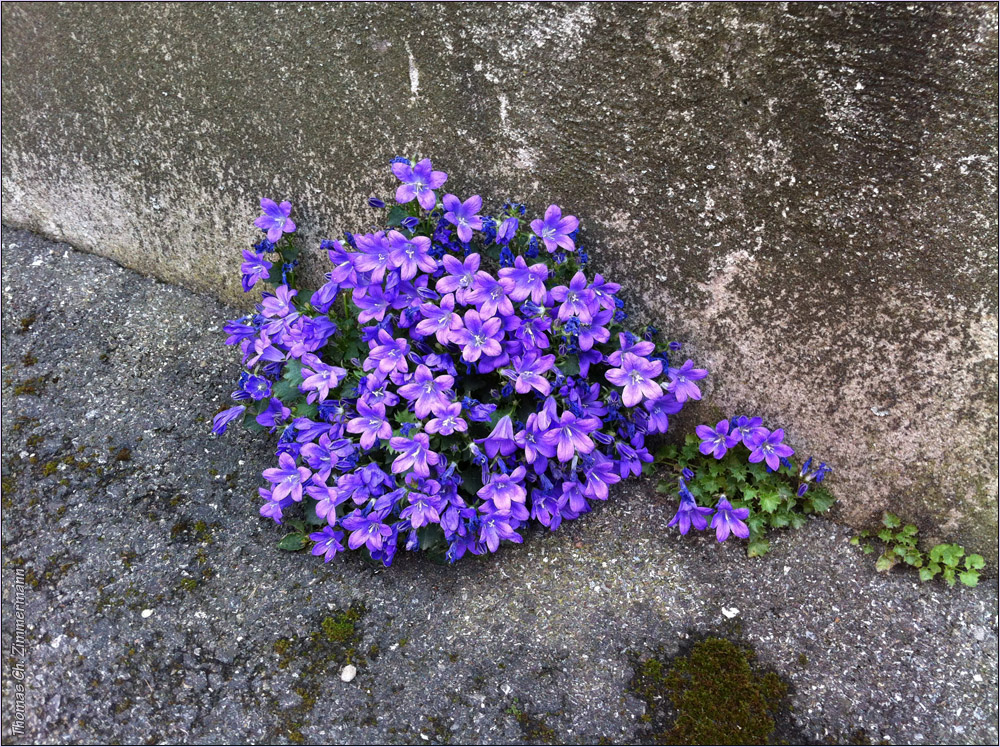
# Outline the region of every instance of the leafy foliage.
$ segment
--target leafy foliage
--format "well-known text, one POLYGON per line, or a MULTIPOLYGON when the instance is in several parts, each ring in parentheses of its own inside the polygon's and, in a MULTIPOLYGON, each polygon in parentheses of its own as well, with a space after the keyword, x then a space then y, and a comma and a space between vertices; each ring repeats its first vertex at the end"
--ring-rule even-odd
POLYGON ((876 562, 876 571, 887 572, 901 563, 918 570, 919 579, 924 582, 930 581, 939 575, 951 587, 960 581, 964 586, 975 587, 979 580, 979 571, 986 565, 983 557, 977 554, 967 554, 961 545, 944 543, 934 546, 926 555, 918 547, 918 528, 913 524, 904 525, 898 516, 890 512, 883 512, 882 528, 876 531, 864 530, 851 539, 851 544, 860 547, 865 554, 872 554, 877 550, 873 542, 880 542, 883 550, 876 562))

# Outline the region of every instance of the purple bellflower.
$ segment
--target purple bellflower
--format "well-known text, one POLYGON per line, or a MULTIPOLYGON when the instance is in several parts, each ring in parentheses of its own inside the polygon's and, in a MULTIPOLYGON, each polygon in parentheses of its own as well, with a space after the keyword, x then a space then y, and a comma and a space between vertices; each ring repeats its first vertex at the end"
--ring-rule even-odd
POLYGON ((276 204, 273 200, 261 197, 260 206, 264 214, 255 220, 254 225, 267 233, 267 240, 273 243, 278 242, 284 233, 290 233, 296 230, 295 223, 289 218, 292 208, 291 202, 286 201, 276 204))
POLYGON ((395 175, 402 183, 397 189, 395 197, 398 204, 405 204, 415 199, 424 210, 433 210, 436 204, 436 196, 433 190, 440 188, 447 180, 447 173, 432 170, 432 163, 430 159, 423 159, 414 165, 401 161, 392 163, 391 169, 395 175))
POLYGON ((711 527, 716 529, 717 542, 724 542, 731 534, 744 539, 749 537, 749 529, 743 520, 747 519, 749 515, 749 508, 733 508, 726 496, 721 495, 717 504, 716 512, 711 521, 711 527))
POLYGON ((456 226, 459 239, 466 244, 472 240, 473 230, 482 230, 483 226, 482 220, 478 213, 482 206, 482 198, 475 194, 463 203, 459 198, 452 194, 446 194, 441 201, 445 210, 444 219, 456 226))
POLYGON ((580 221, 574 216, 563 217, 561 210, 558 206, 553 204, 548 206, 543 219, 536 219, 531 222, 531 229, 542 241, 548 253, 554 253, 559 247, 568 251, 575 251, 576 249, 573 239, 568 235, 577 230, 580 221))
POLYGON ((732 448, 740 442, 739 434, 729 432, 730 424, 728 420, 722 420, 717 423, 715 430, 706 425, 698 425, 695 430, 698 437, 702 439, 698 450, 705 455, 711 454, 715 459, 723 459, 728 449, 732 448))

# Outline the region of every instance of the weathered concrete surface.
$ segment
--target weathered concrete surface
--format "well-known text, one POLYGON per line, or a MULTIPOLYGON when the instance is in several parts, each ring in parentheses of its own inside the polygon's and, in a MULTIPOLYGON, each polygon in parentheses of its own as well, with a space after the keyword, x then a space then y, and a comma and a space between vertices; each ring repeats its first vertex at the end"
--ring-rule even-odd
MULTIPOLYGON (((5 5, 3 20, 3 219, 65 240, 151 274, 240 303, 237 266, 259 195, 286 197, 298 206, 296 218, 309 239, 368 225, 367 195, 391 193, 386 163, 394 154, 430 154, 460 195, 479 191, 490 205, 515 197, 541 210, 551 199, 580 216, 595 265, 613 275, 711 370, 710 401, 727 411, 750 410, 787 429, 795 446, 836 465, 842 518, 860 526, 888 508, 919 522, 929 539, 955 539, 997 560, 997 18, 994 4, 721 5, 555 4, 420 5, 5 5)), ((316 252, 309 270, 317 278, 322 258, 316 252)))
MULTIPOLYGON (((256 516, 259 471, 269 463, 273 444, 237 431, 220 438, 209 435, 209 418, 222 404, 238 366, 217 348, 223 317, 234 309, 32 235, 4 229, 2 302, 4 703, 11 703, 14 665, 23 664, 27 683, 26 735, 28 743, 284 743, 289 740, 341 744, 481 743, 639 743, 645 734, 643 703, 627 690, 635 660, 661 647, 669 656, 686 635, 709 631, 733 635, 755 647, 761 660, 790 681, 797 734, 790 742, 844 743, 861 738, 900 744, 988 744, 997 742, 997 580, 971 590, 917 583, 912 573, 876 574, 872 560, 848 545, 849 529, 816 519, 799 532, 774 535, 772 555, 751 562, 738 544, 675 535, 665 527, 674 507, 644 482, 615 492, 608 504, 553 533, 531 532, 523 545, 444 568, 404 555, 386 572, 355 556, 325 566, 313 557, 276 550, 280 529, 256 516), (360 601, 367 609, 357 625, 357 679, 345 684, 338 676, 343 663, 321 641, 303 644, 327 616, 360 601), (12 656, 16 570, 25 572, 25 657, 12 656), (539 720, 527 731, 514 715, 519 710, 539 720), (740 610, 731 622, 721 608, 740 610)), ((13 708, 3 708, 3 736, 9 738, 13 708)))

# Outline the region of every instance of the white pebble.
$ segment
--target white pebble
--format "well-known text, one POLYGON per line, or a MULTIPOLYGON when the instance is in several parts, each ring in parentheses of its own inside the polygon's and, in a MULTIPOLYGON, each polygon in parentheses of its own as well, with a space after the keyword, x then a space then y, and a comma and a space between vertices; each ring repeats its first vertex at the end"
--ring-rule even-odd
POLYGON ((357 674, 357 670, 355 666, 348 664, 341 669, 340 677, 343 682, 349 682, 353 680, 357 674))
POLYGON ((153 610, 148 608, 143 610, 142 609, 141 616, 143 618, 148 618, 153 614, 153 610))
POLYGON ((722 613, 726 618, 731 619, 735 617, 740 613, 739 609, 735 607, 730 608, 722 607, 722 613))

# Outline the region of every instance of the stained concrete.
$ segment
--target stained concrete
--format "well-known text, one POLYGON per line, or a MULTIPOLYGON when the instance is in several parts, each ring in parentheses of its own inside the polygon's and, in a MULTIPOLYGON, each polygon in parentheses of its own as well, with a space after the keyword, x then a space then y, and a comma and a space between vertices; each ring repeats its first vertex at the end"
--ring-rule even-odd
MULTIPOLYGON (((3 220, 57 237, 149 274, 241 304, 237 270, 259 195, 290 199, 307 242, 372 223, 366 197, 392 194, 386 163, 397 154, 421 154, 452 175, 447 186, 462 196, 479 192, 488 206, 517 198, 539 212, 552 200, 579 216, 594 265, 625 283, 627 295, 712 371, 702 418, 747 410, 785 427, 798 451, 819 455, 837 467, 838 518, 861 527, 888 508, 918 523, 929 540, 956 540, 997 562, 997 16, 995 4, 450 4, 10 5, 3 13, 3 220)), ((321 254, 312 252, 305 268, 314 280, 323 271, 321 254)))
POLYGON ((800 531, 772 533, 772 553, 751 561, 739 542, 716 543, 710 532, 682 537, 667 527, 676 499, 655 493, 655 478, 614 485, 609 502, 553 533, 539 528, 497 554, 441 567, 404 551, 388 571, 352 553, 325 566, 317 557, 276 549, 283 530, 257 515, 260 470, 273 462, 273 442, 243 431, 211 436, 210 417, 225 403, 239 366, 230 351, 219 351, 222 321, 237 310, 22 231, 4 228, 2 302, 3 646, 3 741, 36 744, 638 744, 652 741, 647 705, 629 687, 638 662, 658 651, 668 658, 696 635, 717 634, 744 643, 791 686, 788 743, 990 744, 998 741, 997 579, 986 579, 974 590, 919 583, 912 571, 875 572, 873 559, 848 544, 849 528, 813 517, 800 531), (25 672, 25 733, 12 739, 14 668, 25 672), (347 643, 330 642, 324 622, 360 608, 347 643), (17 651, 18 572, 25 624, 17 651), (349 648, 357 677, 341 681, 349 648))

